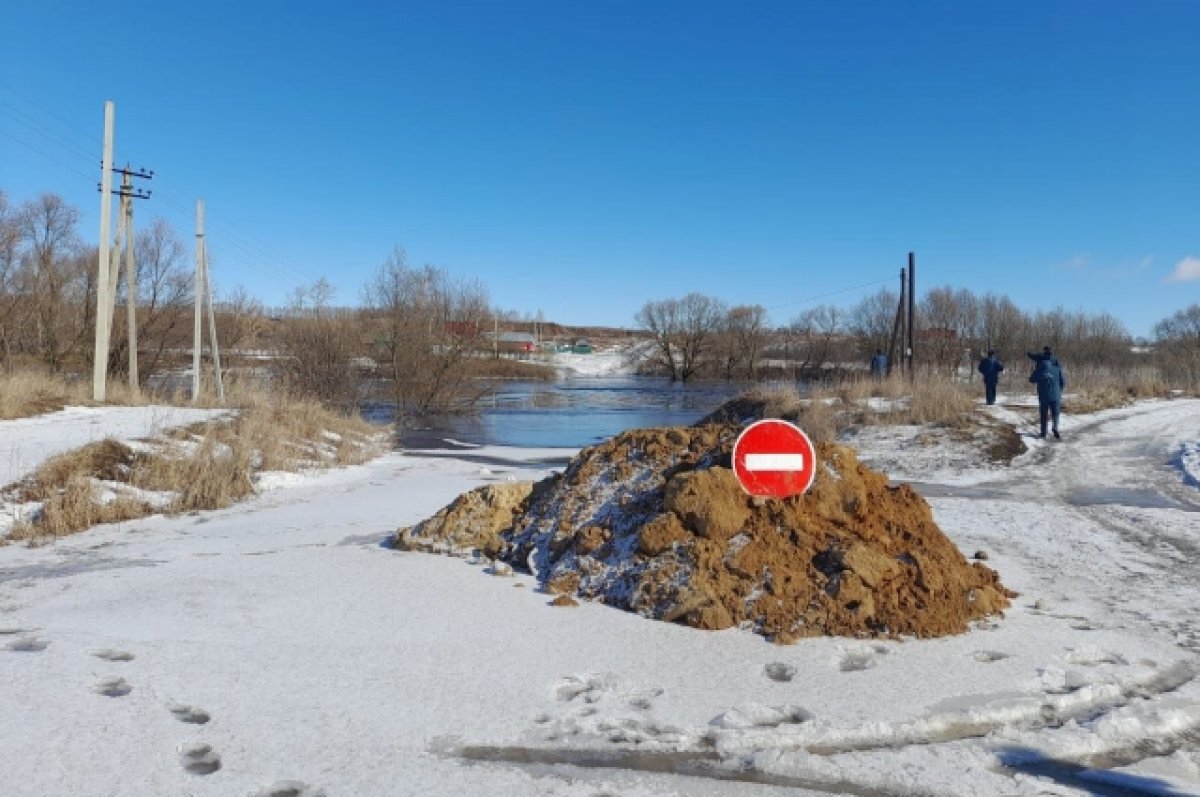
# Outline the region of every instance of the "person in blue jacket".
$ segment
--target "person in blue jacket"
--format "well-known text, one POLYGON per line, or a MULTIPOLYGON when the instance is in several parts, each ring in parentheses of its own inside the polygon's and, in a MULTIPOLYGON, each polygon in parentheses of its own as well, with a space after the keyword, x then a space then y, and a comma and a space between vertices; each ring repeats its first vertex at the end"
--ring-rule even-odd
POLYGON ((870 370, 876 382, 881 382, 886 374, 887 371, 888 359, 881 349, 877 349, 875 354, 870 363, 870 370))
POLYGON ((1055 438, 1060 440, 1059 424, 1061 408, 1062 391, 1065 387, 1065 379, 1062 368, 1050 347, 1046 345, 1041 354, 1027 353, 1028 357, 1034 362, 1034 370, 1028 380, 1036 385, 1039 403, 1040 437, 1046 438, 1048 420, 1052 420, 1052 430, 1055 438))
POLYGON ((982 374, 985 387, 985 397, 987 405, 994 405, 996 398, 996 388, 1000 373, 1004 370, 1004 365, 995 355, 995 351, 989 349, 986 357, 981 360, 978 366, 978 371, 982 374))

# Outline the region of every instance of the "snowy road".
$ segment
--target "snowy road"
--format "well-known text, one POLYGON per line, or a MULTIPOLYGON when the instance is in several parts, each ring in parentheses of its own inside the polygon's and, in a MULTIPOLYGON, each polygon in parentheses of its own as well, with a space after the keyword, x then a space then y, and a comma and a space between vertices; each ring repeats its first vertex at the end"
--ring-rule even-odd
POLYGON ((497 577, 463 560, 387 550, 378 544, 391 530, 427 516, 466 488, 492 480, 536 477, 548 451, 484 450, 490 464, 392 454, 365 466, 313 476, 229 510, 97 529, 45 548, 0 547, 0 795, 253 795, 257 797, 527 795, 575 797, 669 795, 1123 795, 1200 793, 1200 689, 1197 685, 1200 519, 1196 474, 1184 470, 1185 454, 1200 442, 1200 402, 1173 400, 1069 420, 1062 444, 1038 442, 1007 471, 985 470, 941 483, 906 472, 930 497, 939 524, 968 554, 981 547, 1019 597, 1005 619, 957 637, 923 641, 815 639, 780 648, 744 631, 704 632, 653 622, 599 605, 553 608, 527 577, 497 577))

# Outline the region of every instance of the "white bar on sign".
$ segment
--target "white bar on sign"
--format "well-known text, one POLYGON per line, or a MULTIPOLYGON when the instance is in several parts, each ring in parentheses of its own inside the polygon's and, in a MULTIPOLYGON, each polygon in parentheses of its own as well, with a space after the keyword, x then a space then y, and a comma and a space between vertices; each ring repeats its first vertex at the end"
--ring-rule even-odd
POLYGON ((804 469, 805 461, 803 454, 773 453, 766 453, 762 454, 746 454, 744 460, 745 469, 749 471, 798 471, 804 469))

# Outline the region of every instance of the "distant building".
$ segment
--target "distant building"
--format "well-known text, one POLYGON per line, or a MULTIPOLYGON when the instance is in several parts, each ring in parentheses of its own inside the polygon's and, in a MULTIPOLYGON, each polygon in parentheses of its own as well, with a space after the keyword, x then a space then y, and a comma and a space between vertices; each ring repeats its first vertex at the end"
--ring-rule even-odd
POLYGON ((532 334, 520 332, 500 332, 494 336, 495 350, 497 354, 508 356, 526 357, 540 350, 540 344, 532 334))

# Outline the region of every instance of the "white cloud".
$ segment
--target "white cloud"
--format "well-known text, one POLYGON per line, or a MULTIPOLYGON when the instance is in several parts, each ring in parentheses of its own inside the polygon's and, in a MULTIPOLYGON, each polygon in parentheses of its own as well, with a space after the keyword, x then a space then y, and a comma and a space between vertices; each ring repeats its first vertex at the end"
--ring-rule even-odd
POLYGON ((1153 257, 1147 256, 1135 261, 1124 261, 1109 265, 1103 265, 1095 263, 1091 254, 1085 253, 1073 255, 1069 260, 1055 265, 1058 270, 1105 280, 1123 279, 1137 276, 1149 270, 1153 262, 1153 257))
POLYGON ((1200 258, 1196 257, 1188 256, 1179 261, 1174 270, 1166 279, 1168 283, 1196 281, 1200 280, 1200 258))

